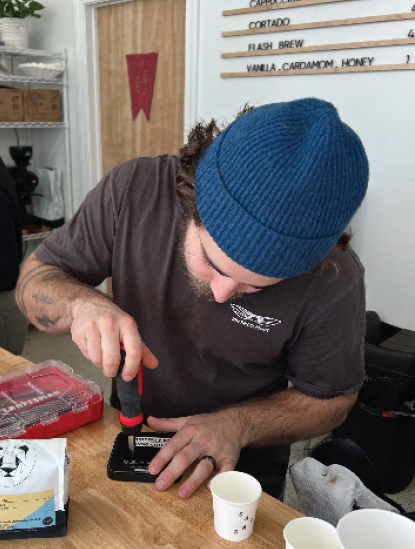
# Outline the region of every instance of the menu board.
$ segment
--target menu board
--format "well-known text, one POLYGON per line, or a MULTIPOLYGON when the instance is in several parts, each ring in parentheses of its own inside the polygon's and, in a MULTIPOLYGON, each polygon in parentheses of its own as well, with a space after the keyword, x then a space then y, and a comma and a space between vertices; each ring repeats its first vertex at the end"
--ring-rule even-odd
POLYGON ((391 0, 387 3, 381 0, 245 0, 245 6, 222 11, 225 29, 220 33, 230 47, 220 55, 224 59, 239 59, 237 70, 221 72, 222 78, 239 77, 280 76, 315 74, 336 74, 340 73, 403 70, 415 70, 415 0, 403 2, 391 0), (324 4, 325 12, 320 11, 324 4), (326 8, 331 3, 330 10, 326 8))

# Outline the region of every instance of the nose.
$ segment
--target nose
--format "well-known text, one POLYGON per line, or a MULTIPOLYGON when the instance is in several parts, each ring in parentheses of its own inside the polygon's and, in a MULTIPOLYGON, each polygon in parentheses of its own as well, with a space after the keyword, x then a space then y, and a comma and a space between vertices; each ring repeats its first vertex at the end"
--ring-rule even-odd
POLYGON ((239 283, 234 281, 232 278, 220 275, 219 273, 215 273, 210 282, 210 287, 213 293, 216 302, 221 303, 225 302, 235 294, 239 283))

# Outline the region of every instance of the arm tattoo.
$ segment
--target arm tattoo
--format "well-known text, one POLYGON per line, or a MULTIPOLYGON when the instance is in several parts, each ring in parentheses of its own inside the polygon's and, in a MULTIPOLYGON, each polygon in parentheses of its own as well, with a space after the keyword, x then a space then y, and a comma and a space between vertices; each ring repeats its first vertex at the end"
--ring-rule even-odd
POLYGON ((38 265, 30 270, 18 283, 17 288, 16 299, 19 305, 21 304, 23 285, 24 281, 35 271, 43 267, 44 265, 40 264, 42 265, 38 265))
POLYGON ((38 322, 40 326, 47 328, 48 328, 56 322, 53 321, 48 317, 44 314, 43 317, 35 317, 38 322))
POLYGON ((71 276, 64 272, 60 271, 53 271, 48 274, 45 275, 42 279, 42 281, 59 280, 71 280, 75 282, 77 282, 71 276))
POLYGON ((32 296, 37 303, 52 304, 53 304, 53 300, 52 298, 47 296, 39 291, 38 292, 32 295, 32 296))
POLYGON ((76 283, 81 284, 81 283, 57 267, 43 264, 35 267, 26 274, 18 286, 17 301, 24 315, 27 316, 27 309, 24 300, 24 293, 28 284, 36 278, 42 277, 42 281, 46 282, 52 280, 71 280, 76 283))

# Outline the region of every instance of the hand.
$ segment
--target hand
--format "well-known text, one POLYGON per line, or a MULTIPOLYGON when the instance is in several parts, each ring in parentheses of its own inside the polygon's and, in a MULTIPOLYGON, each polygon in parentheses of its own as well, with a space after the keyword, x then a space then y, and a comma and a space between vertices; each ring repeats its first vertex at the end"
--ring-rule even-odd
MULTIPOLYGON (((213 456, 217 463, 217 469, 221 472, 234 470, 240 454, 242 437, 238 433, 238 420, 236 412, 231 408, 223 411, 186 417, 167 419, 161 419, 153 417, 148 417, 148 424, 153 430, 172 432, 176 433, 155 456, 149 465, 149 472, 155 475, 162 471, 156 482, 156 488, 161 491, 168 489, 185 471, 191 464, 206 455, 213 456), (167 465, 166 470, 162 469, 167 465)), ((206 481, 213 471, 213 466, 208 460, 202 459, 196 466, 192 474, 179 489, 179 496, 184 499, 189 497, 206 481)))
POLYGON ((103 370, 103 374, 107 377, 113 377, 117 375, 120 363, 120 343, 123 343, 126 353, 125 363, 122 373, 122 378, 126 381, 131 381, 138 372, 140 362, 145 366, 152 369, 157 367, 158 360, 142 341, 134 319, 120 309, 106 298, 85 302, 73 306, 73 319, 71 327, 72 339, 77 345, 85 357, 95 365, 103 370))

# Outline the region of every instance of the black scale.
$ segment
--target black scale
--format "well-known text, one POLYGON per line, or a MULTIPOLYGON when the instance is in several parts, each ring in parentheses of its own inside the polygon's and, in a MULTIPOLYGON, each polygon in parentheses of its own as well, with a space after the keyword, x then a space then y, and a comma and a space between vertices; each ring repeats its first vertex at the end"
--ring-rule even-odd
MULTIPOLYGON (((120 481, 153 482, 157 479, 158 475, 151 475, 147 469, 151 461, 168 440, 175 434, 173 433, 155 432, 143 433, 133 438, 135 443, 133 453, 128 446, 128 436, 121 431, 117 436, 115 440, 110 458, 107 465, 107 474, 110 479, 120 481)), ((176 482, 180 481, 181 477, 175 481, 176 482)))

